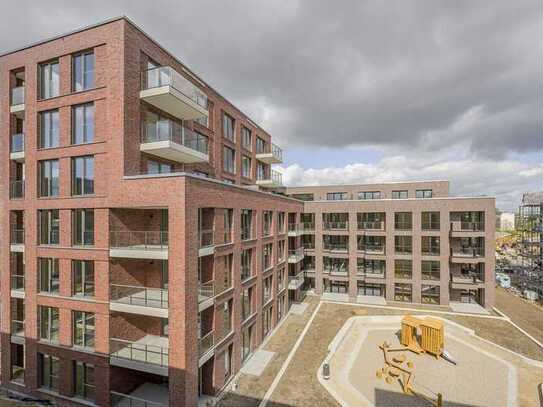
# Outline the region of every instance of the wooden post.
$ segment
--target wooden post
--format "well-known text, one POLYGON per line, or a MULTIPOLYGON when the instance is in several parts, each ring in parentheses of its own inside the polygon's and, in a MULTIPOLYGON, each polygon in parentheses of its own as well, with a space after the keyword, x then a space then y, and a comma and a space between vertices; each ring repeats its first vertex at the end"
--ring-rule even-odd
POLYGON ((442 394, 440 393, 438 393, 437 398, 437 407, 443 407, 442 394))

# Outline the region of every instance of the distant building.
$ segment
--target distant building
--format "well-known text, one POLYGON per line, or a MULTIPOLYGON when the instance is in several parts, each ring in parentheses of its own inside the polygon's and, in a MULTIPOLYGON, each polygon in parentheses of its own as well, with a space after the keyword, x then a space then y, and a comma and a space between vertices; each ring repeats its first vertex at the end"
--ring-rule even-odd
POLYGON ((543 211, 543 190, 542 192, 526 193, 523 195, 516 221, 516 229, 520 232, 519 247, 519 253, 523 261, 523 265, 534 269, 541 268, 542 262, 542 251, 541 249, 543 241, 542 217, 543 211))
POLYGON ((511 212, 502 212, 499 216, 499 229, 502 230, 507 231, 514 230, 515 226, 515 214, 511 212))

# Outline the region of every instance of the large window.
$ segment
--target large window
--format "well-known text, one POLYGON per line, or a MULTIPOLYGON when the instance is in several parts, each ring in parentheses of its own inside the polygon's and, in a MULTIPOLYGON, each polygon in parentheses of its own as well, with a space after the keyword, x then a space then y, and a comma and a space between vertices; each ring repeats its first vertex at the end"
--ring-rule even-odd
POLYGON ((430 189, 426 189, 422 190, 416 190, 416 198, 432 198, 432 190, 430 189))
POLYGON ((228 139, 234 141, 235 139, 235 122, 234 118, 223 112, 223 136, 228 139))
POLYGON ((364 191, 358 193, 358 199, 362 200, 366 200, 381 199, 381 193, 378 191, 364 191))
POLYGON ((347 193, 345 192, 334 192, 330 193, 327 193, 327 195, 326 199, 334 201, 335 200, 346 200, 347 198, 347 193))
POLYGON ((434 256, 438 256, 440 253, 440 236, 421 236, 421 250, 423 255, 434 256))
POLYGON ((55 209, 51 210, 38 210, 39 244, 44 245, 59 245, 59 230, 60 226, 59 215, 59 209, 55 209))
POLYGON ((438 261, 429 261, 423 260, 421 263, 421 267, 422 279, 425 280, 440 280, 440 262, 438 261))
POLYGON ((59 260, 56 258, 38 258, 39 278, 39 286, 40 292, 44 292, 52 294, 58 294, 60 285, 59 278, 59 260))
POLYGON ((59 112, 56 108, 55 110, 45 111, 39 113, 39 148, 53 148, 59 146, 59 112))
POLYGON ((264 244, 262 251, 262 269, 265 270, 269 269, 273 266, 272 262, 273 244, 274 243, 264 244))
POLYGON ((72 90, 76 92, 88 89, 94 88, 95 84, 95 60, 93 50, 89 51, 86 51, 73 56, 72 66, 73 70, 72 81, 72 90))
POLYGON ((271 211, 263 211, 263 234, 264 236, 268 236, 272 234, 272 228, 273 212, 271 211))
POLYGON ((254 311, 253 308, 253 293, 254 287, 244 288, 241 294, 242 308, 242 321, 244 321, 252 315, 254 311))
POLYGON ((45 388, 48 390, 58 392, 59 390, 59 382, 60 360, 59 358, 51 355, 38 353, 38 356, 40 373, 39 376, 39 384, 41 388, 45 388))
POLYGON ((244 249, 241 253, 241 281, 243 281, 251 277, 252 275, 252 249, 244 249))
POLYGON ((252 341, 253 329, 253 325, 247 327, 242 330, 242 361, 244 361, 251 355, 252 349, 252 341))
POLYGON ((398 254, 411 254, 412 252, 412 236, 395 236, 395 253, 398 254))
POLYGON ((72 107, 72 144, 79 144, 90 143, 94 141, 94 103, 88 103, 72 107))
POLYGON ((241 212, 241 240, 247 240, 252 238, 253 236, 253 229, 252 225, 253 211, 248 209, 242 209, 241 212))
POLYGON ((235 150, 231 148, 227 147, 223 147, 223 170, 230 173, 235 174, 235 150))
POLYGON ((436 231, 440 230, 440 213, 438 212, 422 212, 421 215, 421 226, 422 230, 436 230, 436 231))
POLYGON ((73 342, 74 346, 78 347, 89 348, 94 348, 95 340, 95 317, 94 313, 77 311, 73 311, 73 342))
POLYGON ((39 192, 39 197, 53 197, 59 195, 59 160, 44 160, 38 162, 39 192))
POLYGON ((256 152, 257 154, 266 153, 266 142, 262 138, 258 137, 256 139, 256 152))
POLYGON ((406 190, 395 190, 397 191, 392 191, 392 199, 407 199, 408 197, 408 191, 406 190))
POLYGON ((396 283, 394 286, 394 301, 408 302, 412 302, 412 284, 400 283, 396 283))
POLYGON ((72 158, 72 195, 89 195, 94 194, 94 179, 95 175, 94 170, 94 156, 85 156, 79 157, 72 158))
POLYGON ((55 307, 38 306, 39 334, 40 340, 57 343, 59 339, 59 309, 55 307))
POLYGON ((39 95, 40 99, 46 99, 58 96, 59 94, 59 64, 57 60, 44 63, 40 64, 38 69, 39 73, 39 95))
POLYGON ((410 260, 403 260, 397 259, 394 264, 395 268, 395 277, 398 278, 407 279, 411 279, 412 277, 412 261, 410 260))
POLYGON ((427 304, 433 304, 438 305, 440 302, 440 285, 429 285, 423 284, 421 287, 421 302, 427 304))
POLYGON ((74 361, 74 372, 75 392, 75 396, 85 399, 90 400, 94 400, 95 396, 95 370, 93 365, 86 363, 74 361))
POLYGON ((171 173, 172 171, 172 165, 166 163, 158 162, 159 161, 148 160, 147 163, 147 173, 150 174, 154 174, 171 173))
POLYGON ((90 260, 72 260, 72 267, 73 295, 78 296, 93 297, 95 292, 94 273, 94 262, 90 260))
POLYGON ((241 131, 242 137, 242 146, 247 150, 251 151, 252 149, 252 137, 251 130, 243 126, 242 127, 241 131))
POLYGON ((398 230, 411 230, 412 228, 412 213, 410 212, 397 212, 394 214, 395 218, 395 229, 398 230))
POLYGON ((94 245, 94 209, 76 209, 72 211, 72 245, 77 246, 94 245))
POLYGON ((242 156, 242 176, 246 178, 250 178, 251 176, 251 160, 250 158, 246 156, 242 156))

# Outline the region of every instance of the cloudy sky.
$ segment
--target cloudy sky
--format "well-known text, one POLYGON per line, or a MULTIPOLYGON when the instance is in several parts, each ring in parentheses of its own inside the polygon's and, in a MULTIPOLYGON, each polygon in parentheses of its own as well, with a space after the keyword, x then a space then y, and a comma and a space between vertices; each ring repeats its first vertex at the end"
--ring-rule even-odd
POLYGON ((543 190, 543 3, 539 0, 490 0, 484 1, 440 0, 341 1, 297 0, 239 1, 177 0, 135 1, 95 0, 85 3, 71 0, 19 1, 0 4, 0 49, 6 50, 124 13, 271 133, 285 151, 284 180, 289 185, 444 179, 450 180, 453 195, 496 195, 498 208, 509 210, 517 207, 522 191, 543 190))

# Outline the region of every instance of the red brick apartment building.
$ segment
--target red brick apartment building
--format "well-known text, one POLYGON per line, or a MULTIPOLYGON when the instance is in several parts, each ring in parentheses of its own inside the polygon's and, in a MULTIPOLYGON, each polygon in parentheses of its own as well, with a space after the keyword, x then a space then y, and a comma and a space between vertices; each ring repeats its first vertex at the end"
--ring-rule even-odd
POLYGON ((298 187, 287 188, 288 195, 305 201, 301 224, 291 227, 301 236, 305 254, 303 265, 306 286, 325 298, 357 302, 403 302, 450 306, 460 303, 474 303, 490 309, 494 304, 495 270, 495 199, 487 197, 449 197, 449 182, 443 181, 394 183, 345 186, 298 187))
MULTIPOLYGON (((301 274, 301 237, 286 230, 301 221, 302 202, 271 191, 281 185, 280 175, 271 169, 271 164, 281 162, 281 150, 272 143, 269 135, 126 18, 118 18, 0 55, 0 127, 2 134, 1 201, 1 384, 9 389, 41 398, 48 398, 63 406, 192 406, 220 390, 285 315, 289 305, 289 271, 294 279, 301 274)), ((294 300, 300 297, 300 287, 293 287, 290 294, 294 300)))

